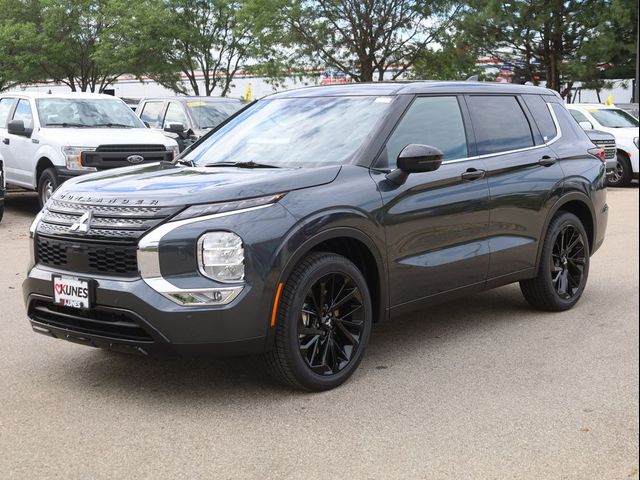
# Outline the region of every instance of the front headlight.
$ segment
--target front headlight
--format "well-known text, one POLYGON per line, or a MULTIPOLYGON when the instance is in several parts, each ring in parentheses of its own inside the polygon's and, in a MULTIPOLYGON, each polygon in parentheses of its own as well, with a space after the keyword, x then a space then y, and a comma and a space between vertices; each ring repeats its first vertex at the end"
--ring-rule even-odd
POLYGON ((640 148, 639 145, 639 137, 635 137, 633 140, 634 144, 635 144, 636 148, 640 148))
POLYGON ((197 242, 197 258, 200 271, 203 275, 214 280, 225 283, 241 282, 244 278, 244 250, 242 240, 239 236, 233 233, 220 231, 218 232, 209 232, 202 235, 197 242))
POLYGON ((95 148, 89 147, 82 147, 69 146, 61 148, 65 157, 66 165, 69 170, 97 171, 95 167, 87 167, 83 166, 82 161, 82 153, 89 151, 95 151, 95 148))

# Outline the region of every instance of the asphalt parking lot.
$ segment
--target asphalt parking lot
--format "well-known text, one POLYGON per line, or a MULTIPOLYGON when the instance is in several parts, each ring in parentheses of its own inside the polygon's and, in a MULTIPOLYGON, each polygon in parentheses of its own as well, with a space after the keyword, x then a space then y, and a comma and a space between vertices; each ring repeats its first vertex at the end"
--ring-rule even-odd
POLYGON ((589 283, 580 304, 570 312, 544 315, 528 308, 516 284, 375 327, 366 357, 351 381, 337 390, 314 395, 291 391, 270 381, 257 359, 155 359, 112 354, 41 336, 30 331, 20 293, 28 258, 27 229, 38 207, 34 194, 12 194, 7 198, 5 216, 0 228, 0 478, 93 478, 224 479, 228 478, 455 479, 638 479, 638 264, 638 184, 631 188, 609 190, 610 217, 606 242, 592 259, 589 283))

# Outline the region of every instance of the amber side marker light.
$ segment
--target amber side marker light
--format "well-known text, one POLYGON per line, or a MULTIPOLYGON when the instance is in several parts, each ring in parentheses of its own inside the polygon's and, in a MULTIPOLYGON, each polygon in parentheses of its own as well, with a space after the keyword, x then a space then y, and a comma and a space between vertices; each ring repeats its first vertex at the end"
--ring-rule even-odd
POLYGON ((277 288, 277 289, 274 301, 273 307, 270 324, 270 327, 274 327, 276 324, 277 311, 279 302, 282 292, 284 285, 281 281, 277 288))

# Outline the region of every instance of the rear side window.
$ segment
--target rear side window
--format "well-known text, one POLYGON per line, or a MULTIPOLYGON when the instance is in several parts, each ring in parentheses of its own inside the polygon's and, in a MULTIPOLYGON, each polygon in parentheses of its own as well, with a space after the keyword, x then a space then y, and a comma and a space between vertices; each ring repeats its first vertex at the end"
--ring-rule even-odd
POLYGON ((142 112, 140 117, 142 121, 147 123, 150 127, 155 128, 162 128, 162 118, 164 102, 148 102, 144 104, 142 112))
POLYGON ((13 98, 2 98, 0 101, 0 128, 5 128, 7 123, 9 112, 13 104, 14 100, 13 98))
POLYGON ((563 139, 572 140, 578 140, 582 141, 586 139, 586 134, 582 128, 581 128, 569 112, 573 113, 573 111, 569 111, 564 105, 554 103, 552 107, 558 121, 562 133, 563 139))
POLYGON ((387 164, 378 165, 382 168, 395 168, 397 157, 401 150, 409 144, 420 144, 434 146, 443 151, 445 161, 467 157, 468 155, 466 134, 460 109, 457 98, 452 96, 446 97, 419 97, 415 99, 387 142, 387 164))
POLYGON ((22 120, 24 123, 24 127, 27 129, 33 128, 33 117, 31 107, 28 100, 20 99, 18 102, 13 118, 13 120, 22 120))
POLYGON ((479 156, 530 147, 534 145, 531 128, 523 110, 515 96, 469 96, 468 101, 469 108, 477 143, 477 149, 479 156))
POLYGON ((591 123, 591 122, 582 112, 575 110, 571 109, 569 111, 571 115, 578 123, 581 122, 586 122, 591 123))
POLYGON ((523 98, 537 125, 543 137, 544 143, 551 140, 557 135, 557 130, 548 106, 541 96, 537 95, 523 95, 523 98))

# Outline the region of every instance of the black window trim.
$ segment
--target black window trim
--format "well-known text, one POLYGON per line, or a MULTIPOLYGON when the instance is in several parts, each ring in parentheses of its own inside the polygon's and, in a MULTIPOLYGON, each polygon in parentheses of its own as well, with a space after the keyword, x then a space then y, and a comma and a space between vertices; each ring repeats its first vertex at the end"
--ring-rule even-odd
POLYGON ((139 119, 144 123, 142 116, 144 114, 144 110, 148 104, 153 103, 158 103, 162 104, 161 111, 162 120, 159 127, 148 127, 151 128, 156 128, 163 129, 162 125, 164 124, 164 120, 168 106, 168 102, 165 100, 145 100, 145 101, 141 108, 140 113, 139 119))

